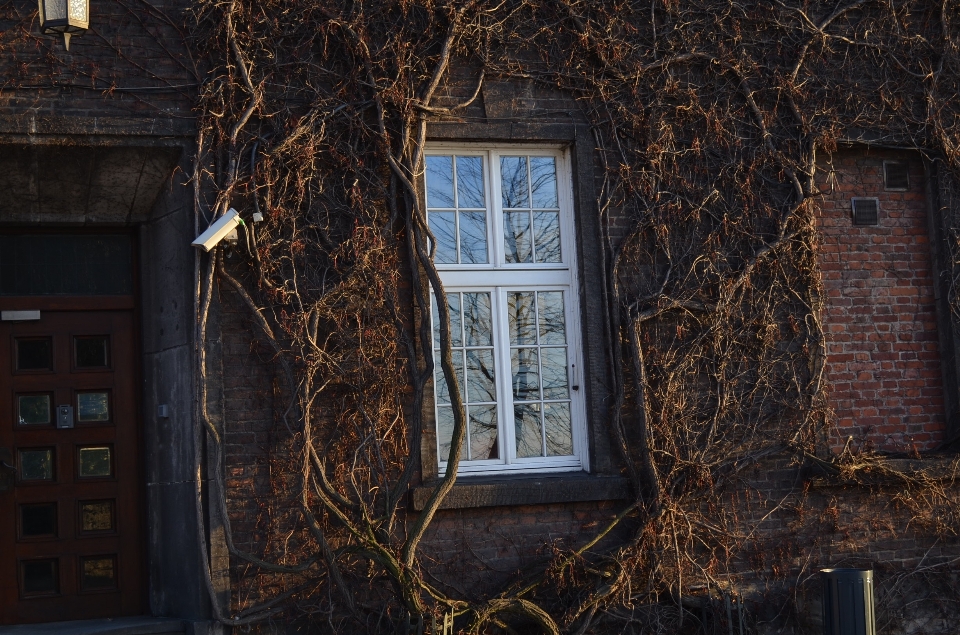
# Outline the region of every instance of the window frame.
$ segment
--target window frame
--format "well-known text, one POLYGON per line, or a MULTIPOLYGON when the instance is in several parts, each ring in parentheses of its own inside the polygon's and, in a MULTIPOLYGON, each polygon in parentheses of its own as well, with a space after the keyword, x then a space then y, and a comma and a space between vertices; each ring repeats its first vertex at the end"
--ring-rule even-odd
MULTIPOLYGON (((529 474, 589 471, 588 410, 582 341, 580 275, 577 253, 573 167, 569 149, 561 144, 531 144, 431 142, 424 148, 425 156, 483 156, 488 263, 435 263, 446 293, 487 292, 491 294, 492 337, 497 380, 498 458, 469 461, 462 458, 457 473, 466 476, 488 476, 520 473, 529 474), (515 457, 516 447, 509 331, 509 319, 506 312, 507 293, 517 291, 562 291, 564 295, 564 311, 573 454, 565 456, 515 457), (559 216, 561 263, 507 263, 505 258, 500 170, 500 156, 551 156, 555 159, 559 216), (517 274, 525 275, 529 283, 517 284, 517 274)), ((437 391, 434 390, 427 419, 433 421, 435 466, 443 473, 447 463, 441 452, 437 430, 437 391)), ((429 203, 424 173, 424 208, 429 222, 429 203)), ((531 226, 531 244, 534 239, 531 226)))

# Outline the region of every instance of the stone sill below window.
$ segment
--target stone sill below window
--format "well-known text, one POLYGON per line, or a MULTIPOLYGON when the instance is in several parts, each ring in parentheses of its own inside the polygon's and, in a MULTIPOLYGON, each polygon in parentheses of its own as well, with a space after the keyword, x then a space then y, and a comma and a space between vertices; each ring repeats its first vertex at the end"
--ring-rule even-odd
MULTIPOLYGON (((569 473, 550 475, 509 475, 493 477, 459 477, 453 488, 442 502, 440 509, 459 509, 504 506, 533 505, 631 499, 633 495, 629 479, 611 476, 601 476, 582 473, 569 473)), ((413 509, 417 511, 423 510, 435 486, 435 483, 414 488, 412 494, 413 509)))

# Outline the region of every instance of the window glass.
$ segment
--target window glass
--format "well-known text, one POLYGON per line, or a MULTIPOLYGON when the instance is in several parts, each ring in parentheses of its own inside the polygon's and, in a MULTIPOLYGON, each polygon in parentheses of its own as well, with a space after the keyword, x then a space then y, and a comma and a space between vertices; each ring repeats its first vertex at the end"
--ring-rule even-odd
POLYGON ((54 478, 54 452, 52 448, 37 448, 33 449, 23 449, 18 451, 18 463, 21 481, 52 481, 54 478))
POLYGON ((97 392, 85 392, 77 394, 77 422, 105 422, 110 420, 109 405, 109 393, 102 391, 97 392))
POLYGON ((132 238, 127 234, 8 234, 0 236, 0 296, 19 295, 130 295, 133 291, 132 262, 132 238))
POLYGON ((434 237, 434 261, 439 264, 485 264, 489 262, 488 235, 483 156, 461 156, 452 154, 439 156, 432 155, 427 157, 425 175, 427 197, 428 222, 434 237))
POLYGON ((51 410, 51 394, 41 394, 37 395, 17 395, 18 425, 48 425, 52 423, 51 410))
POLYGON ((87 478, 108 477, 112 475, 112 454, 110 446, 104 446, 100 447, 85 447, 79 449, 79 476, 82 478, 87 478))
POLYGON ((16 367, 18 371, 52 370, 52 343, 51 338, 16 338, 16 367))
POLYGON ((77 368, 105 368, 109 366, 108 342, 108 336, 86 336, 75 338, 75 361, 77 368))
MULTIPOLYGON (((575 273, 563 244, 565 227, 572 222, 571 211, 561 206, 562 160, 559 152, 507 151, 428 152, 425 177, 428 218, 434 235, 435 261, 443 281, 450 310, 450 335, 453 367, 464 403, 467 427, 460 468, 465 474, 518 470, 578 469, 584 465, 583 430, 585 426, 583 395, 570 387, 576 362, 575 330, 567 320, 577 306, 575 273), (491 247, 488 236, 498 237, 491 247)), ((437 451, 441 469, 450 453, 454 419, 450 395, 439 363, 440 329, 436 297, 432 307, 437 451)))
POLYGON ((59 590, 58 569, 58 561, 53 559, 24 561, 20 562, 22 591, 24 596, 56 594, 59 590))

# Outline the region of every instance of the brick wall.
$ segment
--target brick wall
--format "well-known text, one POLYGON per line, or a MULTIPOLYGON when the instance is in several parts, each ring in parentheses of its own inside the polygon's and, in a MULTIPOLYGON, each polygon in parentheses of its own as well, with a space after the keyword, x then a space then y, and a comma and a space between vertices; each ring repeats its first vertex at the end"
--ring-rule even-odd
POLYGON ((91 3, 90 30, 80 37, 72 37, 70 51, 65 51, 63 37, 40 36, 37 3, 17 0, 0 5, 0 116, 20 116, 30 113, 40 116, 103 117, 164 117, 193 120, 192 108, 199 90, 198 73, 188 51, 182 25, 188 23, 185 12, 190 3, 183 0, 163 0, 147 3, 128 3, 124 0, 95 0, 91 3))
POLYGON ((827 376, 830 386, 830 404, 836 420, 832 445, 839 450, 850 436, 856 449, 902 452, 933 450, 943 439, 945 417, 934 300, 923 167, 917 156, 875 151, 849 151, 835 154, 819 165, 818 184, 823 194, 819 222, 822 238, 820 254, 825 307, 823 318, 827 339, 827 376), (853 226, 850 197, 878 197, 880 204, 879 226, 853 226), (905 161, 909 167, 910 182, 908 191, 888 191, 884 189, 883 160, 905 161))

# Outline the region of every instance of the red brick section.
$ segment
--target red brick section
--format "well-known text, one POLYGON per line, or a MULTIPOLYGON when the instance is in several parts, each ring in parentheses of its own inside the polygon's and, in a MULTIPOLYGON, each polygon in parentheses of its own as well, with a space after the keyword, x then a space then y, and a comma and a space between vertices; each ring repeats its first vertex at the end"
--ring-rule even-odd
POLYGON ((943 439, 945 417, 934 300, 923 166, 915 156, 891 153, 853 151, 836 154, 818 166, 818 184, 822 192, 820 261, 825 300, 824 327, 827 338, 827 374, 830 386, 830 404, 835 415, 831 442, 837 452, 852 438, 852 449, 910 452, 934 449, 943 439), (877 197, 880 202, 879 226, 853 226, 851 214, 851 197, 877 197), (899 160, 909 164, 909 191, 888 191, 884 189, 883 160, 899 160))

